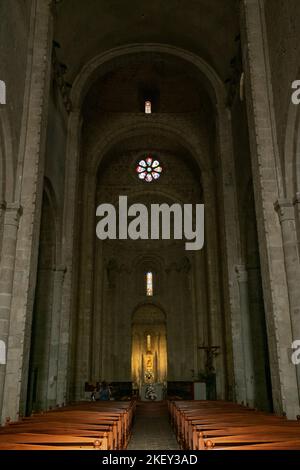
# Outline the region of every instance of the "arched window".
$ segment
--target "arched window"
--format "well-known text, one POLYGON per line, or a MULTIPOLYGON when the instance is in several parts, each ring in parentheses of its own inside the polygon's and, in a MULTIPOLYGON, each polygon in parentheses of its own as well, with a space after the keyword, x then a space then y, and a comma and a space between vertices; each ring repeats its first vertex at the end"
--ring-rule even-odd
POLYGON ((151 114, 152 112, 151 101, 147 100, 146 102, 145 100, 145 114, 151 114))
POLYGON ((147 296, 153 296, 153 273, 151 272, 147 272, 146 275, 146 292, 147 296))

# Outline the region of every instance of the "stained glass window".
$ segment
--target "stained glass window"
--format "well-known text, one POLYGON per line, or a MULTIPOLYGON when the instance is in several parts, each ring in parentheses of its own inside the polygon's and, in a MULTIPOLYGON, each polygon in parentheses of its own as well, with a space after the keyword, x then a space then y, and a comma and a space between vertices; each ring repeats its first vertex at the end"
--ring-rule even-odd
POLYGON ((153 296, 153 273, 151 272, 147 272, 146 275, 146 290, 147 296, 153 296))
POLYGON ((152 112, 151 105, 151 101, 147 101, 149 100, 145 101, 145 113, 147 114, 151 114, 152 112))
POLYGON ((137 164, 136 171, 137 173, 139 178, 147 182, 151 182, 155 180, 159 179, 160 176, 162 172, 162 168, 160 165, 159 161, 155 159, 150 156, 148 156, 143 160, 139 161, 138 166, 137 164))

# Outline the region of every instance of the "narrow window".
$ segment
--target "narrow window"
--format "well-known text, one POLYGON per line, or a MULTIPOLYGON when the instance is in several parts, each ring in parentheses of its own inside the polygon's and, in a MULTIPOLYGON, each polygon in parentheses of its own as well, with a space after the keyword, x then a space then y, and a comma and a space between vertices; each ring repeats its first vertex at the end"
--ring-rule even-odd
POLYGON ((151 106, 151 101, 147 101, 149 100, 145 101, 145 114, 150 114, 152 113, 151 106))
POLYGON ((146 292, 147 296, 153 296, 153 273, 151 272, 147 272, 146 275, 146 292))
MULTIPOLYGON (((4 81, 0 80, 0 103, 1 105, 5 105, 6 103, 6 85, 4 81)), ((151 103, 150 105, 150 113, 151 111, 151 103)))
POLYGON ((147 336, 147 351, 151 351, 151 336, 149 333, 147 336))
POLYGON ((1 365, 5 365, 6 363, 6 345, 4 341, 2 340, 0 340, 0 363, 1 365))

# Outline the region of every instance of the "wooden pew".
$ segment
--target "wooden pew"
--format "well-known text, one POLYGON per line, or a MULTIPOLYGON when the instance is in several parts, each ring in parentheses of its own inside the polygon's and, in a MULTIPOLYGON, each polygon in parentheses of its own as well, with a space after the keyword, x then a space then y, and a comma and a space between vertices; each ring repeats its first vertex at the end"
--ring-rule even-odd
POLYGON ((117 450, 126 448, 130 437, 136 405, 135 401, 127 402, 110 402, 84 402, 79 404, 34 415, 23 419, 16 423, 9 423, 4 427, 0 428, 0 449, 10 449, 14 450, 23 449, 58 449, 65 450, 78 449, 117 450))
POLYGON ((180 445, 184 449, 198 450, 219 449, 253 450, 278 449, 300 449, 300 423, 296 421, 289 421, 283 417, 279 417, 242 406, 228 402, 216 401, 174 401, 168 403, 170 420, 180 445))

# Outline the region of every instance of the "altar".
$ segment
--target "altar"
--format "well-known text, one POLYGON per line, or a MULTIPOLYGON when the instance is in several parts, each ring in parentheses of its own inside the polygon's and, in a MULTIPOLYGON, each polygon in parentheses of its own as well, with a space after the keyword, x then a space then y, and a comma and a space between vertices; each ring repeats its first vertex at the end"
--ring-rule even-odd
POLYGON ((164 384, 162 383, 146 383, 141 386, 141 390, 140 397, 142 401, 162 401, 164 398, 164 384))

